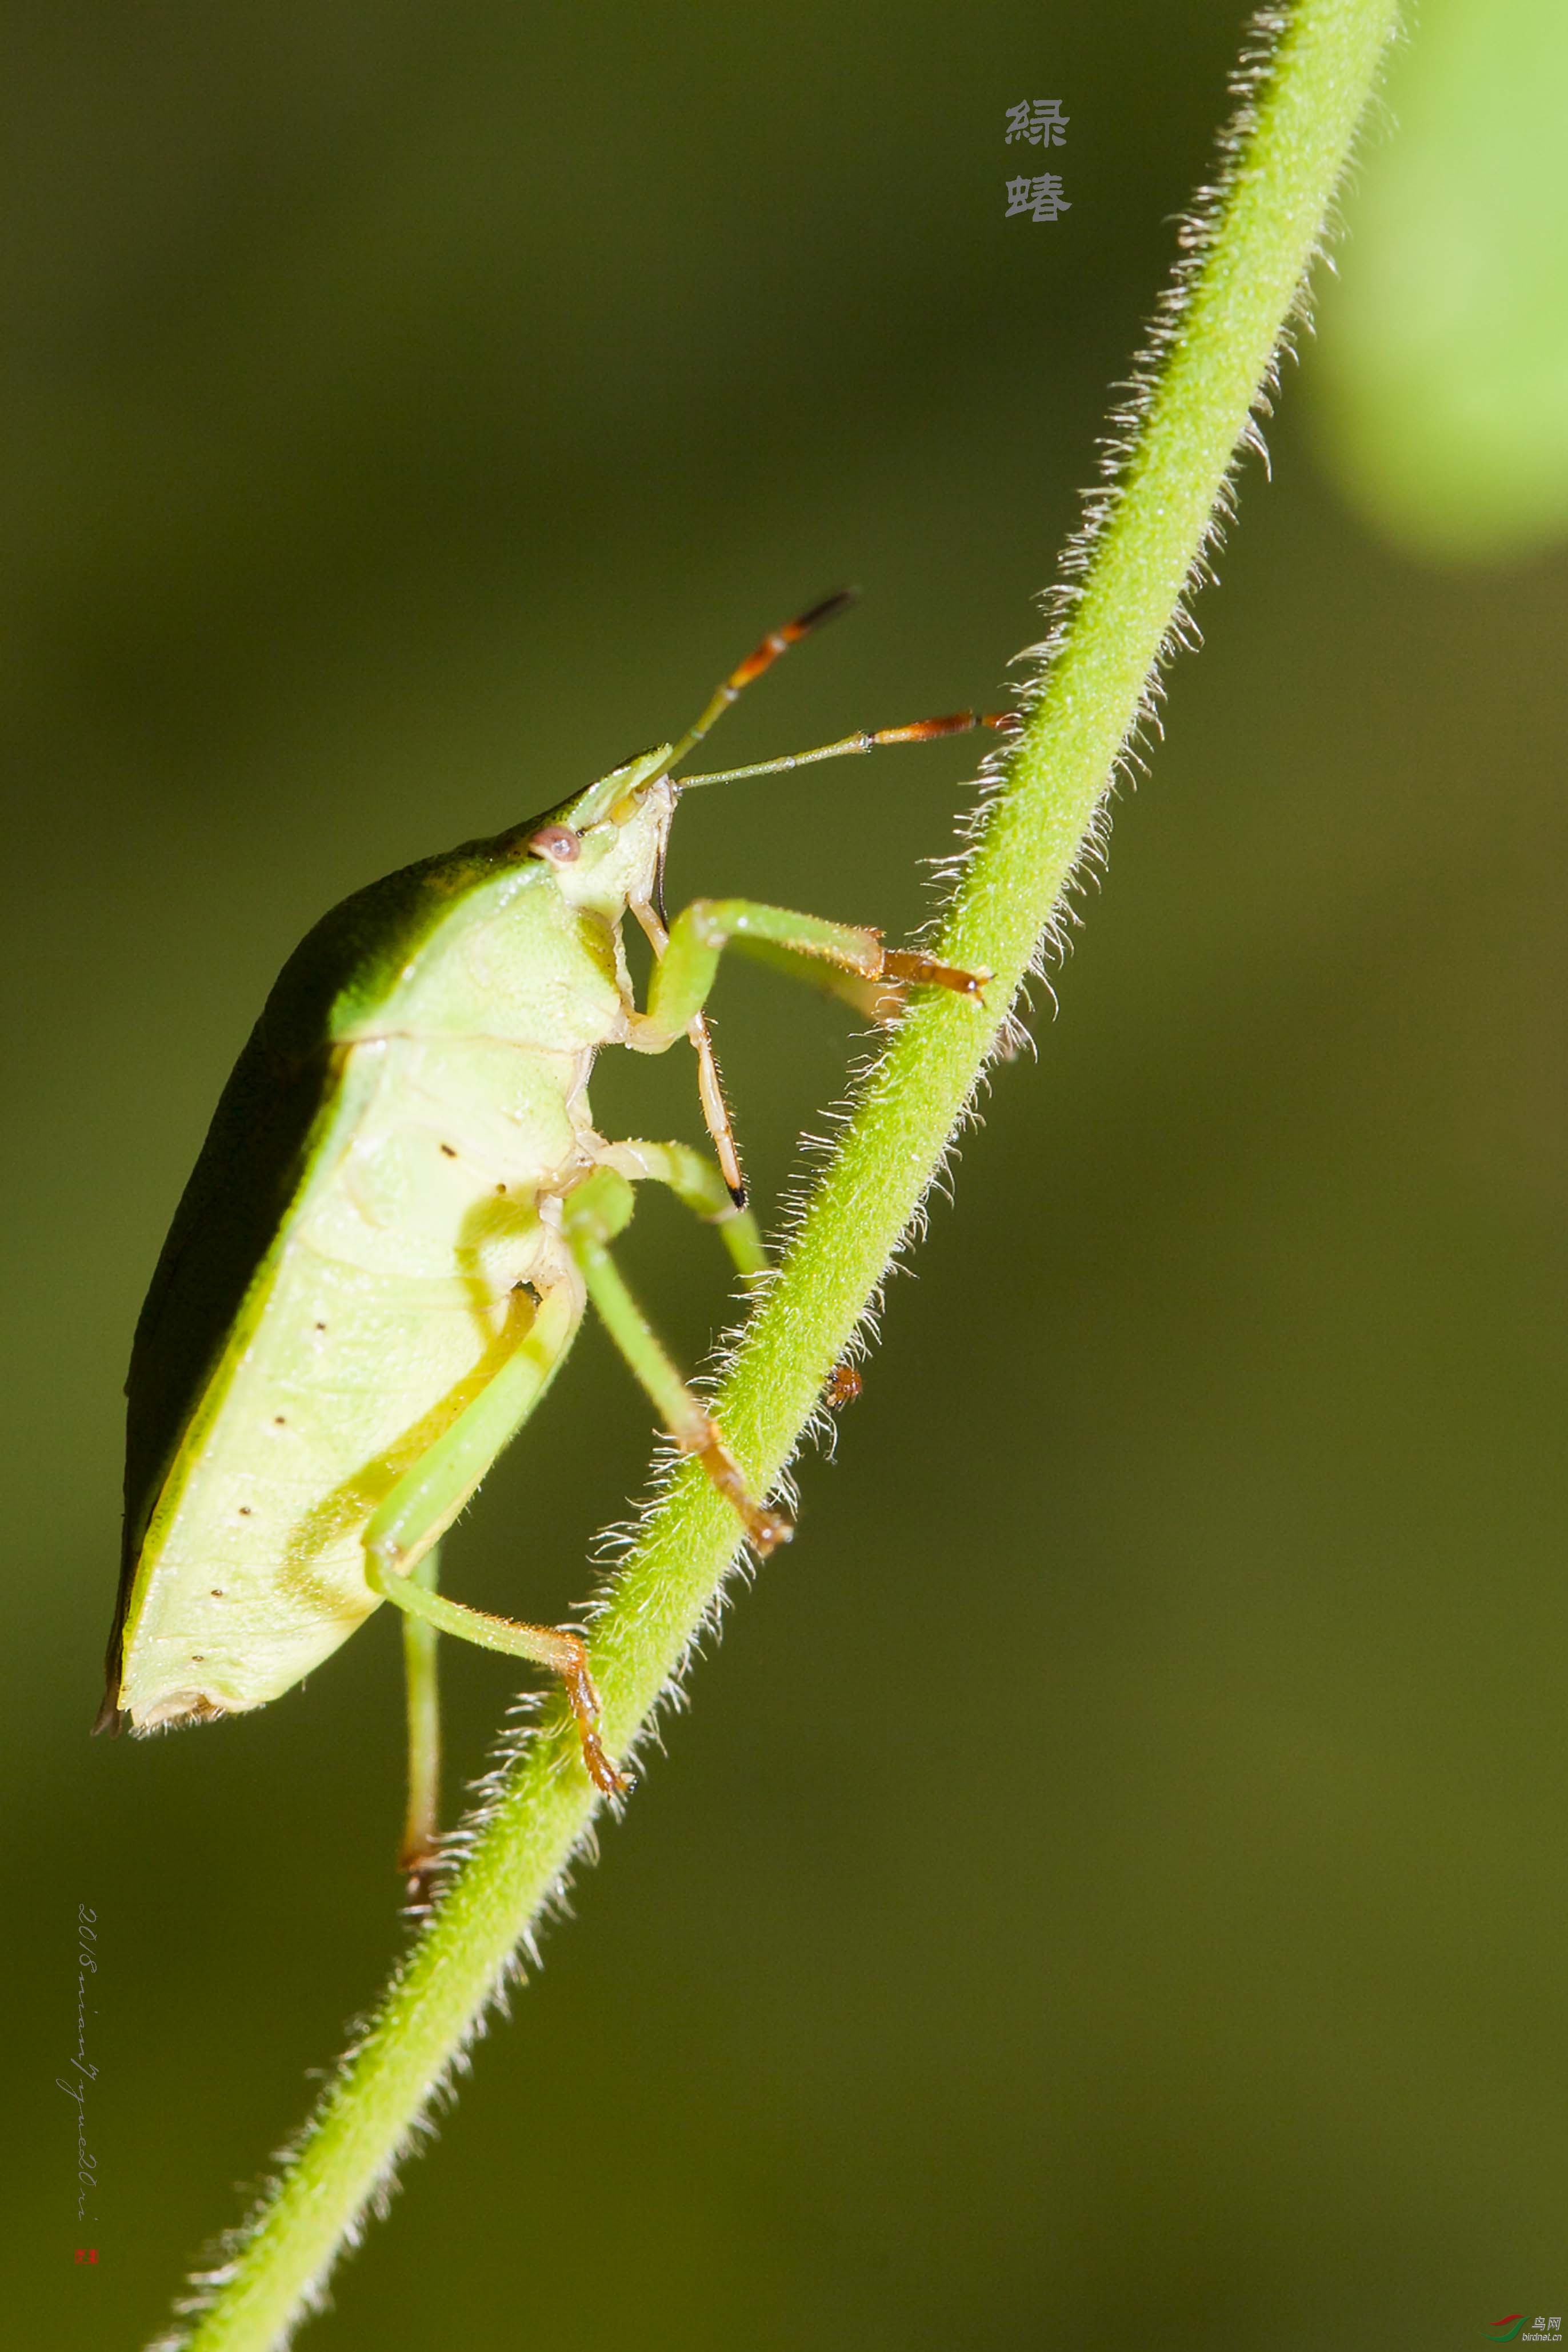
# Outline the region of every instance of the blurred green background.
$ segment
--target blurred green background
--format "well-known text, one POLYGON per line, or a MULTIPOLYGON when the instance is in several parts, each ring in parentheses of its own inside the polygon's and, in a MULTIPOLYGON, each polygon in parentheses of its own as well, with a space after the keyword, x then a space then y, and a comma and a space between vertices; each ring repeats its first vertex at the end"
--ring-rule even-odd
MULTIPOLYGON (((1250 467, 1150 782, 1120 810, 1059 1013, 1041 1001, 1038 1060, 1005 1066, 957 1172, 957 1202, 896 1283, 837 1463, 807 1458, 800 1539, 739 1598, 626 1821, 305 2341, 590 2352, 1303 2351, 1479 2342, 1499 2314, 1564 2304, 1562 883, 1565 562, 1526 495, 1484 567, 1364 495, 1372 381, 1325 303, 1323 356, 1288 372, 1272 481, 1250 467)), ((10 2341, 73 2352, 155 2333, 184 2268, 237 2211, 405 1932, 390 1864, 401 1798, 396 1629, 377 1620, 302 1692, 253 1717, 161 1740, 89 1743, 114 1579, 121 1402, 129 1335, 164 1229, 227 1068, 286 951, 325 906, 383 870, 498 827, 680 724, 773 621, 847 578, 858 614, 786 664, 726 723, 726 761, 1003 694, 1173 245, 1172 215, 1205 174, 1241 13, 1193 1, 528 11, 265 1, 29 12, 9 26, 6 2013, 17 2045, 5 2195, 10 2341), (79 1902, 98 1914, 90 2108, 102 2190, 78 2225, 71 2109, 55 2086, 73 2047, 79 1902), (1002 144, 1004 110, 1059 97, 1068 144, 1030 162, 1002 144), (1003 180, 1059 169, 1071 209, 1055 226, 1004 217, 1003 180)), ((674 897, 745 891, 907 929, 971 769, 963 744, 701 798, 681 818, 674 897)), ((452 1588, 492 1606, 564 1615, 589 1585, 592 1532, 625 1509, 648 1454, 648 1414, 593 1332, 452 1545, 452 1588)), ((764 1210, 797 1166, 796 1136, 841 1089, 846 1026, 765 974, 726 973, 717 1003, 727 1069, 764 1210)), ((711 1238, 653 1201, 628 1263, 689 1360, 728 1314, 711 1238)), ((514 1684, 502 1661, 447 1651, 454 1797, 487 1752, 514 1684)), ((696 1135, 689 1071, 605 1064, 601 1123, 696 1135)))

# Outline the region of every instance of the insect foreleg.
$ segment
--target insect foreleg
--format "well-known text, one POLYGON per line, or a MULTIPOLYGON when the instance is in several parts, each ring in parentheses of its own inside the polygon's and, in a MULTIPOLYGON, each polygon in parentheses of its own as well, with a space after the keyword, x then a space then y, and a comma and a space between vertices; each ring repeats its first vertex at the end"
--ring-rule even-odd
POLYGON ((373 1590, 441 1633, 543 1665, 562 1676, 578 1725, 585 1764, 597 1787, 618 1794, 628 1785, 604 1751, 598 1732, 599 1705, 582 1637, 570 1631, 535 1626, 480 1612, 444 1597, 410 1572, 459 1511, 469 1494, 542 1396, 575 1331, 578 1303, 568 1292, 549 1292, 536 1311, 519 1308, 524 1325, 518 1344, 487 1385, 395 1485, 367 1524, 364 1535, 365 1575, 373 1590))
POLYGON ((703 1008, 716 975, 720 955, 731 943, 785 952, 792 963, 804 960, 823 963, 858 982, 934 985, 979 1000, 989 973, 961 971, 916 951, 888 950, 878 932, 744 899, 697 899, 681 911, 668 929, 668 941, 654 968, 647 1011, 627 1042, 645 1051, 663 1052, 703 1008))
POLYGON ((752 1545, 764 1556, 794 1533, 786 1517, 767 1507, 727 1445, 702 1402, 682 1379, 614 1262, 608 1244, 628 1221, 632 1206, 631 1185, 611 1167, 604 1166, 565 1199, 566 1236, 581 1269, 588 1293, 610 1335, 679 1447, 697 1457, 715 1485, 733 1506, 752 1545))
POLYGON ((886 976, 877 981, 767 940, 739 934, 727 944, 750 961, 767 966, 824 995, 843 1003, 863 1020, 883 1025, 890 1024, 903 1007, 908 985, 886 976))
POLYGON ((744 1208, 737 1207, 717 1162, 680 1142, 657 1143, 636 1139, 611 1144, 604 1162, 633 1181, 650 1181, 663 1184, 700 1218, 715 1227, 740 1275, 748 1281, 767 1271, 769 1263, 754 1217, 744 1208))

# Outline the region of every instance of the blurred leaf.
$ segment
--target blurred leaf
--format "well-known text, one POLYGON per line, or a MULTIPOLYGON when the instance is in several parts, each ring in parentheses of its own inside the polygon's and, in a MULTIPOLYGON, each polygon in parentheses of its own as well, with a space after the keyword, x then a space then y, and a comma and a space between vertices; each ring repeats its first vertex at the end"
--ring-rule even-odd
POLYGON ((1557 541, 1568 528, 1568 16, 1560 0, 1424 0, 1408 45, 1394 59, 1386 95, 1398 129, 1368 148, 1346 207, 1352 234, 1342 254, 1343 279, 1324 301, 1319 414, 1332 467, 1354 502, 1394 541, 1415 552, 1473 560, 1507 559, 1557 541))

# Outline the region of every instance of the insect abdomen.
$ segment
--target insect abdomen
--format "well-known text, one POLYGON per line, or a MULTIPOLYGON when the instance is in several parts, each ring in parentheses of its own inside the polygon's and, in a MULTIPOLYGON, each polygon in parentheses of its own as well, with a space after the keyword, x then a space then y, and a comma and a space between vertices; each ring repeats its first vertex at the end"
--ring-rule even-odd
POLYGON ((581 1056, 536 1055, 497 1040, 394 1037, 366 1040, 347 1050, 341 1082, 352 1116, 339 1117, 283 1224, 258 1297, 252 1297, 188 1426, 148 1528, 126 1635, 122 1704, 138 1725, 252 1706, 279 1694, 338 1646, 379 1602, 363 1580, 361 1536, 376 1505, 498 1368, 509 1306, 520 1283, 542 1291, 577 1282, 553 1224, 537 1202, 571 1178, 586 1115, 581 1056))

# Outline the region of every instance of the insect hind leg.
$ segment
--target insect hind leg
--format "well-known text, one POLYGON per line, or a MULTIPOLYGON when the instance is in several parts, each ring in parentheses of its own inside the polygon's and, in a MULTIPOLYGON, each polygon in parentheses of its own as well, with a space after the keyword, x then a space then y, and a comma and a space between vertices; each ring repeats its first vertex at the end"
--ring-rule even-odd
MULTIPOLYGON (((630 1785, 605 1751, 600 1729, 600 1704, 583 1637, 572 1630, 537 1626, 487 1613, 449 1599, 416 1573, 489 1468, 539 1402, 574 1336, 580 1309, 576 1296, 557 1289, 535 1308, 521 1290, 515 1305, 516 1343, 493 1377, 395 1486, 374 1512, 364 1531, 365 1578, 373 1590, 428 1629, 544 1666, 561 1676, 579 1730, 584 1764, 595 1785, 606 1794, 623 1793, 630 1785)), ((410 1645, 411 1837, 423 1850, 407 1860, 417 1872, 426 1869, 434 1835, 433 1763, 428 1726, 416 1724, 416 1703, 426 1710, 433 1705, 433 1661, 422 1647, 410 1645)))
MULTIPOLYGON (((407 1801, 397 1868, 408 1877, 411 1898, 417 1902, 426 1899, 437 1852, 442 1743, 441 1738, 437 1655, 439 1643, 438 1629, 423 1616, 405 1611, 403 1618, 408 1748, 407 1801)), ((430 1591, 437 1589, 440 1546, 433 1544, 409 1572, 414 1580, 430 1591)))
POLYGON ((405 1613, 423 1619, 438 1632, 544 1666, 561 1678, 578 1728, 585 1768, 596 1786, 606 1794, 624 1794, 634 1785, 630 1778, 619 1770, 605 1750, 601 1733, 602 1702, 590 1669, 586 1644, 582 1636, 571 1629, 542 1627, 490 1614, 453 1601, 428 1588, 410 1574, 385 1564, 376 1552, 370 1550, 367 1573, 374 1589, 395 1601, 405 1613))
POLYGON ((794 1534, 787 1516, 768 1507, 729 1447, 702 1401, 683 1380, 615 1263, 609 1244, 629 1221, 635 1202, 630 1182, 606 1164, 567 1197, 564 1206, 565 1233, 592 1301, 611 1337, 677 1444, 698 1460, 712 1482, 732 1505, 752 1547, 764 1557, 794 1534))

